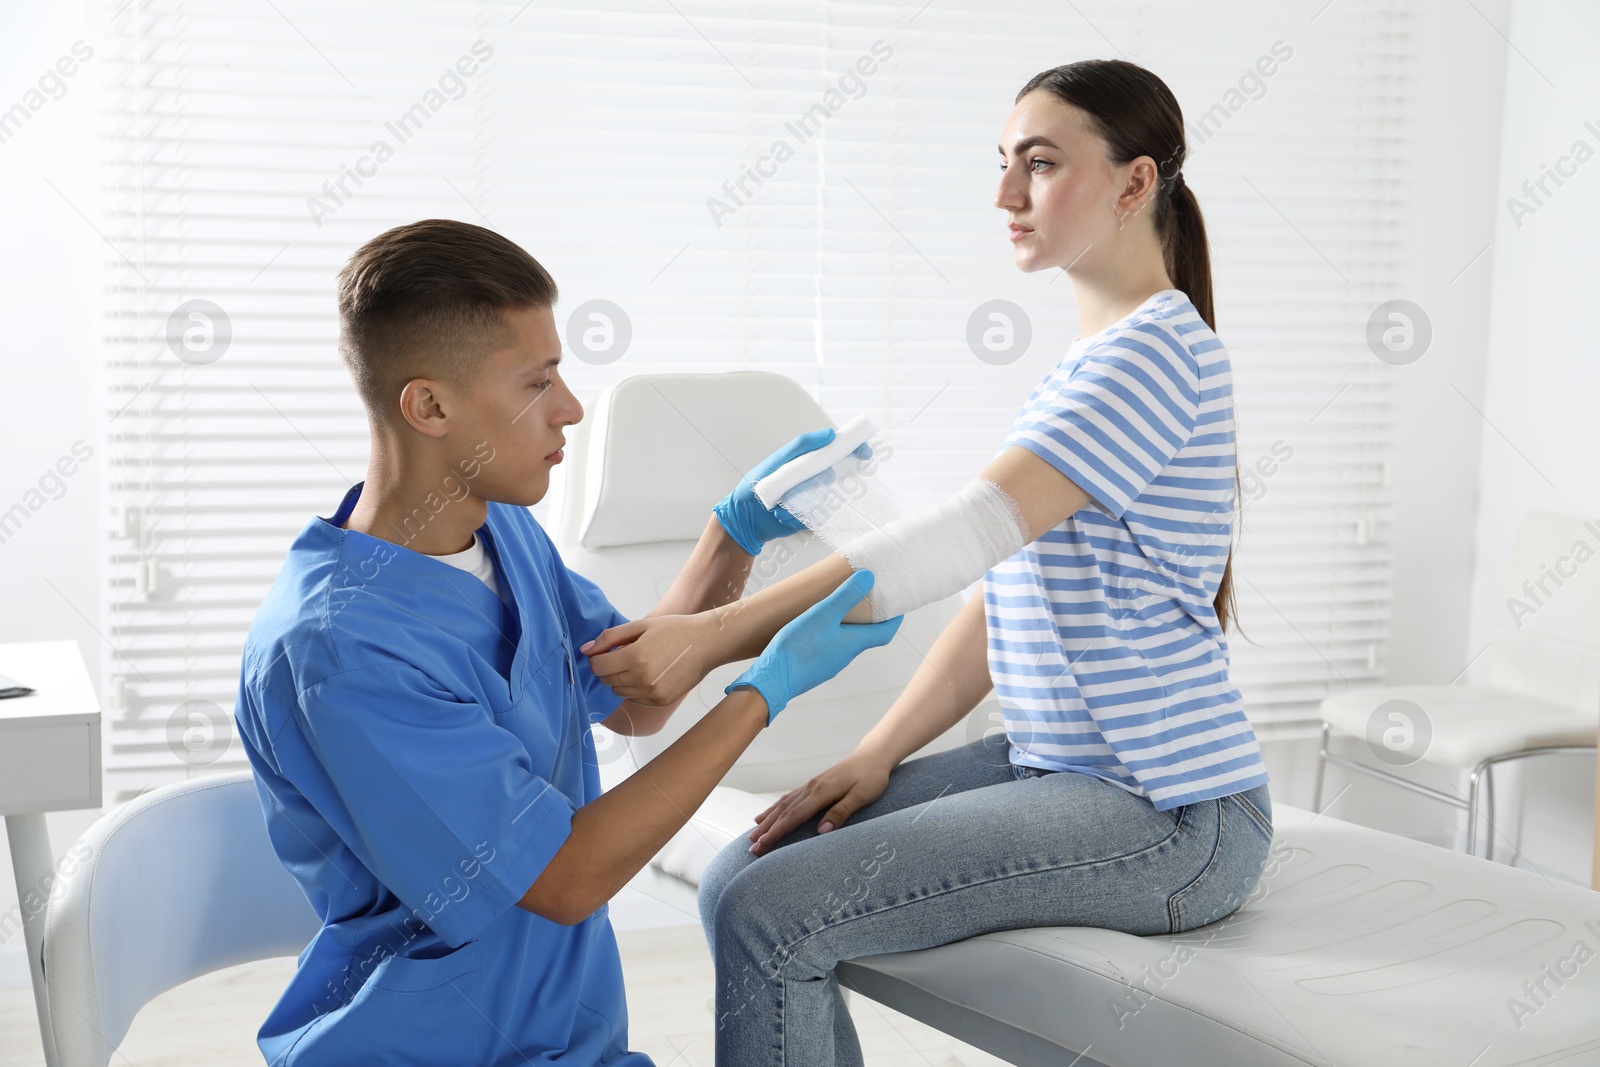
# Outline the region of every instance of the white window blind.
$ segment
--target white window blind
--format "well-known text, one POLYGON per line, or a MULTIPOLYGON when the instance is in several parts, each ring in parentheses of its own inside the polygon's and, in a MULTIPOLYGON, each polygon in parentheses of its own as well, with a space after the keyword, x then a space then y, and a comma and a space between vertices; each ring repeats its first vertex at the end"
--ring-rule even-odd
POLYGON ((904 495, 926 504, 957 488, 993 454, 1021 402, 1077 334, 1070 286, 1056 274, 1017 273, 994 197, 997 138, 1017 87, 1037 70, 1084 57, 1120 55, 1153 68, 1176 92, 1192 127, 1187 175, 1210 224, 1219 333, 1232 351, 1248 502, 1235 566, 1247 639, 1234 638, 1234 671, 1263 736, 1302 728, 1331 685, 1382 677, 1389 604, 1389 501, 1382 474, 1392 446, 1392 372, 1365 347, 1365 320, 1399 276, 1405 211, 1412 14, 1399 0, 1269 10, 1240 0, 1211 4, 960 0, 869 2, 678 0, 235 4, 220 0, 132 0, 107 43, 107 362, 110 525, 106 542, 110 792, 119 798, 182 775, 245 765, 230 724, 242 637, 295 532, 365 474, 366 424, 336 353, 335 274, 351 250, 390 225, 440 215, 486 224, 518 241, 553 272, 563 292, 557 323, 588 300, 610 300, 628 315, 632 343, 614 363, 569 358, 565 374, 583 397, 632 372, 760 368, 794 376, 840 418, 865 410, 892 434, 904 495), (968 316, 995 298, 1020 304, 1032 327, 1031 347, 1012 363, 983 362, 967 345, 968 316), (1280 41, 1292 51, 1269 77, 1240 81, 1280 41))

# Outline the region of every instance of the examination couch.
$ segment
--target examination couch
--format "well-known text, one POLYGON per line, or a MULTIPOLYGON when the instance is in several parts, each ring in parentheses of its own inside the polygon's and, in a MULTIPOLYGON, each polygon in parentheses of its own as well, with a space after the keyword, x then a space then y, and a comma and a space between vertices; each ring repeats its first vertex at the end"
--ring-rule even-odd
MULTIPOLYGON (((1600 1064, 1600 893, 1277 804, 1275 847, 1254 899, 1229 919, 1183 935, 1141 938, 1095 929, 1031 929, 992 934, 925 951, 865 957, 839 965, 843 985, 1013 1063, 1034 1065, 1309 1064, 1600 1064)), ((713 504, 748 469, 797 433, 835 423, 796 382, 775 374, 745 372, 707 375, 642 375, 620 381, 590 405, 590 417, 569 432, 568 459, 551 490, 550 530, 568 564, 602 584, 625 614, 648 611, 685 559, 713 504)), ((833 682, 798 699, 750 749, 687 826, 652 860, 653 874, 688 890, 720 847, 750 829, 756 812, 849 752, 895 696, 959 602, 954 600, 908 615, 900 641, 863 655, 833 682)), ((604 741, 602 777, 613 783, 658 753, 716 701, 742 664, 713 672, 660 735, 604 741)), ((757 562, 754 584, 765 584, 826 554, 802 537, 768 546, 757 562)), ((987 703, 922 751, 950 748, 1001 727, 995 706, 987 703)))

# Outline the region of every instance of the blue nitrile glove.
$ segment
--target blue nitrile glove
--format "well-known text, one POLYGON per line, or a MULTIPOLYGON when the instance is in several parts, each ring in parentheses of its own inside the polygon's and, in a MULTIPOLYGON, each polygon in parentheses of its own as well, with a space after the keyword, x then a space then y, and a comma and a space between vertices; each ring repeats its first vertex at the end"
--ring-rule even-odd
POLYGON ((869 625, 844 623, 843 618, 873 588, 874 576, 870 570, 855 571, 837 590, 782 628, 757 660, 724 691, 745 685, 756 689, 768 703, 768 725, 791 699, 831 679, 864 650, 889 643, 901 624, 903 615, 869 625))
POLYGON ((781 506, 771 510, 764 507, 754 493, 754 484, 792 459, 827 445, 834 439, 835 431, 831 428, 801 434, 746 473, 730 494, 714 506, 714 513, 728 535, 750 555, 758 555, 766 542, 804 529, 804 525, 781 506))

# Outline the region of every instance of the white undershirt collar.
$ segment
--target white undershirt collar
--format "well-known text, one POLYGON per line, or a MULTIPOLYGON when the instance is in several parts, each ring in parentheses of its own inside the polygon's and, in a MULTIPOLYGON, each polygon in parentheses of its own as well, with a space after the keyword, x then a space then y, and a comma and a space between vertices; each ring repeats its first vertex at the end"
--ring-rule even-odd
POLYGON ((429 556, 432 558, 472 574, 480 579, 498 596, 500 593, 493 563, 479 538, 474 534, 472 542, 467 549, 455 553, 429 556))

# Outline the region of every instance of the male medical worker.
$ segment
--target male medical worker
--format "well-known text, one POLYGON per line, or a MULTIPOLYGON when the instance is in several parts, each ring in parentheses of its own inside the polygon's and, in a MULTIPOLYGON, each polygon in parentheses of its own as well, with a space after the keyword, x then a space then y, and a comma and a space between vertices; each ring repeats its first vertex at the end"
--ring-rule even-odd
MULTIPOLYGON (((300 531, 246 638, 236 719, 255 773, 271 843, 323 922, 257 1039, 271 1065, 651 1065, 649 1057, 629 1050, 621 965, 605 904, 685 823, 734 761, 791 697, 832 677, 860 651, 889 641, 899 623, 843 624, 873 580, 862 571, 780 634, 720 702, 671 747, 610 792, 599 792, 591 722, 628 735, 656 732, 673 710, 625 703, 593 676, 582 648, 601 631, 624 621, 595 585, 569 570, 525 507, 540 500, 581 407, 560 377, 555 282, 521 247, 482 227, 434 219, 389 230, 358 250, 339 275, 340 348, 368 414, 372 440, 367 478, 300 531)), ((749 474, 721 504, 657 612, 697 612, 738 598, 761 543, 797 528, 793 518, 761 508, 750 488, 758 476, 832 438, 827 431, 800 437, 749 474)))

